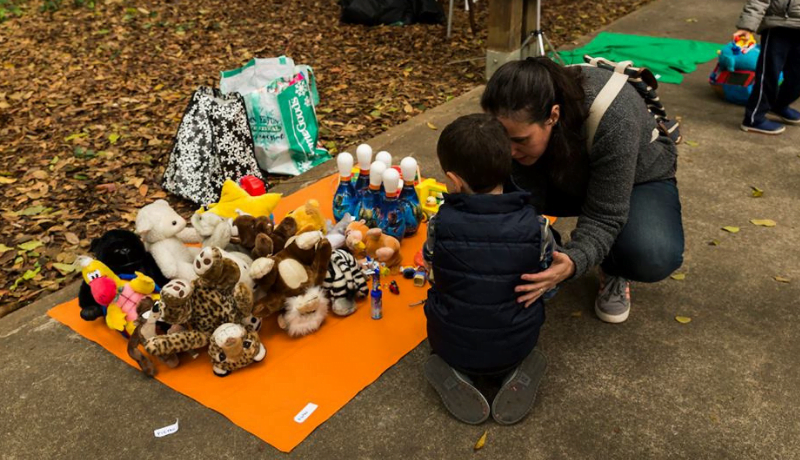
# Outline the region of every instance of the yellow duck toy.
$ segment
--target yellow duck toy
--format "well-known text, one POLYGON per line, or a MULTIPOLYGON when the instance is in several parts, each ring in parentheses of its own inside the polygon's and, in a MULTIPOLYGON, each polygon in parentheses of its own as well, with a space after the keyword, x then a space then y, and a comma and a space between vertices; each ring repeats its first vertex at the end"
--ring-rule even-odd
POLYGON ((201 214, 205 212, 210 212, 227 219, 234 219, 243 214, 250 215, 255 217, 268 216, 272 213, 281 198, 281 194, 273 193, 268 193, 257 196, 251 196, 233 180, 228 179, 224 182, 221 193, 220 202, 209 204, 196 211, 196 213, 201 214))

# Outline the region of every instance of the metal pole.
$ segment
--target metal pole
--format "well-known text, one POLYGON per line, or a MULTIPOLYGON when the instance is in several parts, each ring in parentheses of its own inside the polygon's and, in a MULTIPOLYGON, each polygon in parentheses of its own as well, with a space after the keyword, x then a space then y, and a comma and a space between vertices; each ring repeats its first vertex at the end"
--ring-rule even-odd
POLYGON ((448 21, 447 28, 447 36, 448 40, 451 37, 452 23, 453 18, 454 2, 456 0, 450 0, 449 7, 448 21))
POLYGON ((537 43, 540 54, 540 56, 546 56, 544 46, 543 36, 543 32, 541 24, 541 0, 537 0, 536 5, 536 27, 535 32, 537 35, 537 43))

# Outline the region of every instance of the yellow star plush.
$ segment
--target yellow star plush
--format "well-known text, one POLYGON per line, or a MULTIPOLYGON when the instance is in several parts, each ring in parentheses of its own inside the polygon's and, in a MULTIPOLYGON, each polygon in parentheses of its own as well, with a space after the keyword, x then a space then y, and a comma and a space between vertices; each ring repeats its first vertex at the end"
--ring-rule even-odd
POLYGON ((227 179, 223 185, 219 203, 212 203, 196 211, 197 213, 210 212, 227 219, 234 219, 240 215, 245 214, 257 217, 264 216, 268 216, 272 213, 281 197, 281 194, 269 193, 258 196, 251 196, 235 182, 233 180, 227 179))

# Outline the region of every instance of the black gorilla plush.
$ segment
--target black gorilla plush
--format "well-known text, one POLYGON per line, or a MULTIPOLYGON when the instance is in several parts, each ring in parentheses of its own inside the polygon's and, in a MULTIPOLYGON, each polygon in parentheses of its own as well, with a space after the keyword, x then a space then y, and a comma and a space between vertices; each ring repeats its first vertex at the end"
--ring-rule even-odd
MULTIPOLYGON (((132 275, 137 271, 151 277, 158 286, 164 286, 169 280, 164 277, 150 253, 146 251, 143 243, 135 233, 125 230, 110 230, 100 237, 93 240, 91 244, 91 250, 97 260, 102 262, 117 275, 128 274, 132 275)), ((103 308, 93 299, 89 285, 83 282, 79 292, 79 303, 81 310, 80 317, 88 322, 103 316, 103 308)))

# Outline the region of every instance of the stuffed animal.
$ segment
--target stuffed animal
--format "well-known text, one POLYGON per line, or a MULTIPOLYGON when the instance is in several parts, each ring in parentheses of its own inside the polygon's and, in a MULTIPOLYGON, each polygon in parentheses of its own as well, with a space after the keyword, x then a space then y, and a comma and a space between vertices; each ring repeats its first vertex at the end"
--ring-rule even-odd
POLYGON ((80 256, 76 261, 76 265, 81 267, 84 280, 88 287, 95 303, 103 308, 107 326, 128 336, 133 333, 138 316, 137 307, 141 300, 153 294, 155 290, 155 284, 153 279, 137 271, 135 278, 129 281, 122 280, 105 265, 101 262, 86 256, 80 256))
MULTIPOLYGON (((151 254, 147 252, 141 240, 135 233, 125 230, 114 229, 106 232, 101 236, 92 240, 90 249, 96 260, 102 263, 109 273, 114 274, 131 275, 136 272, 140 272, 152 278, 158 286, 162 286, 169 281, 161 272, 151 254)), ((79 291, 79 305, 81 309, 80 317, 87 321, 92 321, 105 315, 105 309, 94 300, 88 282, 84 279, 79 291)))
POLYGON ((160 303, 161 319, 171 324, 184 325, 188 330, 150 338, 145 341, 145 349, 149 354, 159 357, 165 357, 175 353, 192 350, 206 346, 217 327, 225 323, 243 323, 253 311, 253 295, 251 289, 238 281, 240 277, 239 267, 235 261, 225 257, 220 248, 204 248, 195 259, 193 266, 196 271, 196 279, 190 282, 185 280, 173 280, 162 288, 160 303))
MULTIPOLYGON (((132 359, 138 363, 145 374, 151 377, 155 376, 156 370, 151 361, 146 358, 138 348, 140 344, 144 344, 149 339, 161 334, 179 332, 183 330, 182 326, 172 326, 167 331, 159 330, 159 321, 161 316, 160 309, 160 303, 148 297, 139 302, 138 309, 139 316, 136 322, 136 327, 129 339, 127 347, 128 354, 132 359)), ((170 368, 175 368, 180 364, 180 360, 177 354, 170 354, 158 358, 170 368)))
POLYGON ((292 217, 295 221, 297 225, 297 230, 296 235, 309 232, 316 231, 324 232, 326 229, 325 220, 320 209, 319 201, 311 199, 287 215, 287 217, 292 217))
POLYGON ((330 220, 326 221, 327 232, 326 237, 330 242, 333 250, 339 249, 345 247, 346 236, 345 236, 348 225, 354 221, 354 219, 350 213, 345 213, 341 220, 334 226, 332 225, 330 220))
POLYGON ((340 316, 346 316, 355 312, 356 306, 356 299, 366 297, 369 291, 368 285, 363 271, 353 255, 343 249, 333 251, 323 286, 332 300, 331 308, 334 313, 340 316))
POLYGON ((232 180, 229 179, 224 182, 221 192, 220 202, 209 204, 195 212, 201 214, 207 212, 213 213, 227 219, 234 219, 240 215, 251 215, 256 217, 265 216, 269 216, 273 211, 281 198, 281 194, 269 193, 257 196, 252 196, 232 180))
POLYGON ((208 350, 213 365, 212 369, 215 375, 222 377, 227 376, 233 371, 243 368, 254 362, 259 362, 263 360, 266 354, 266 349, 255 331, 249 331, 240 324, 226 323, 219 326, 212 334, 208 350))
POLYGON ((398 240, 391 236, 384 234, 381 229, 377 228, 368 230, 364 242, 367 256, 372 258, 381 263, 385 264, 392 274, 398 273, 402 262, 402 256, 400 252, 400 244, 398 240))
POLYGON ((161 271, 167 278, 174 279, 193 280, 196 276, 193 268, 192 261, 200 249, 186 247, 185 243, 197 243, 201 241, 199 236, 195 230, 186 227, 186 221, 172 209, 165 200, 158 200, 139 209, 136 219, 136 234, 143 238, 146 248, 152 255, 161 271))
POLYGON ((369 230, 364 220, 358 220, 350 223, 347 227, 345 233, 346 238, 345 243, 346 248, 354 255, 357 260, 362 260, 366 258, 366 247, 364 241, 366 234, 369 230))
POLYGON ((249 250, 254 258, 266 257, 275 253, 281 250, 285 247, 287 240, 296 235, 296 222, 292 217, 286 217, 275 229, 272 222, 269 218, 264 217, 241 216, 234 220, 234 225, 237 229, 239 236, 239 243, 245 250, 249 250))
POLYGON ((307 232, 290 239, 284 248, 272 256, 256 259, 251 267, 250 275, 261 289, 266 293, 266 297, 257 306, 254 312, 256 316, 264 317, 285 309, 278 319, 279 325, 292 336, 305 335, 318 329, 327 314, 328 301, 321 288, 325 278, 332 251, 330 244, 319 232, 307 232))

